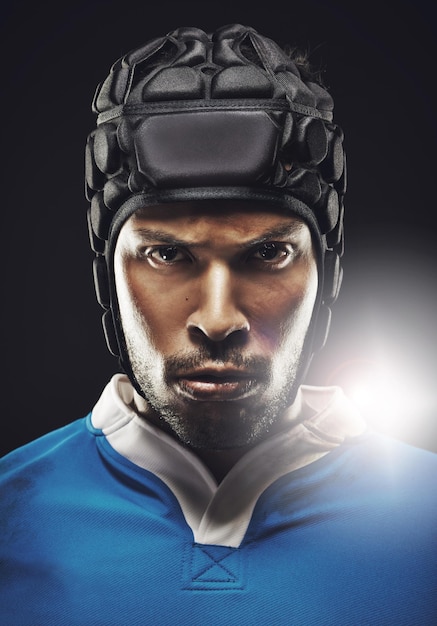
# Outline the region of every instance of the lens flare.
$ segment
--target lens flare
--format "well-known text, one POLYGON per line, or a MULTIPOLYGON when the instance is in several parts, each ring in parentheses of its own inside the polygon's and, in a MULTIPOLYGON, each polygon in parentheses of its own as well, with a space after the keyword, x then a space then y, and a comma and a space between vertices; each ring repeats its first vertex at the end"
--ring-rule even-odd
POLYGON ((403 364, 389 360, 352 359, 343 363, 330 374, 327 384, 341 386, 348 397, 370 425, 377 430, 391 436, 403 438, 408 437, 413 429, 418 426, 418 418, 430 411, 433 405, 433 399, 429 390, 415 378, 413 373, 407 371, 403 364))

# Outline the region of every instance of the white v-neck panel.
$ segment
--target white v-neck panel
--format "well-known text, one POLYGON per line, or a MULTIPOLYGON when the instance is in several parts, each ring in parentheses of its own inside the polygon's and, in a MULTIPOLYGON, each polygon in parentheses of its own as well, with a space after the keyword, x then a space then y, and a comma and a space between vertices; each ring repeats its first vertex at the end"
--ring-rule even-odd
POLYGON ((194 539, 197 543, 238 547, 243 539, 257 501, 262 492, 277 479, 320 458, 343 442, 345 438, 361 434, 365 429, 365 424, 353 409, 341 390, 335 386, 329 388, 301 386, 295 404, 290 411, 290 430, 280 433, 259 444, 239 460, 219 485, 202 461, 188 449, 162 431, 138 416, 132 409, 133 389, 127 377, 118 373, 109 382, 92 412, 92 423, 95 428, 101 429, 112 448, 136 465, 155 474, 168 486, 178 500, 187 523, 193 531, 194 539), (300 422, 294 416, 299 403, 315 412, 309 419, 300 422))

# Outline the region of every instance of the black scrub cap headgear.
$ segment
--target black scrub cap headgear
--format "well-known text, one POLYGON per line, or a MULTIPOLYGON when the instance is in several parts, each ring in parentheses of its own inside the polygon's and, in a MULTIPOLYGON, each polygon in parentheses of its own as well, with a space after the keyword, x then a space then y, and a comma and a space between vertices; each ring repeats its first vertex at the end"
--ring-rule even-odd
POLYGON ((342 131, 333 121, 333 101, 328 92, 293 61, 274 41, 243 25, 233 24, 209 34, 197 28, 183 27, 128 53, 115 63, 105 81, 98 86, 93 105, 98 127, 89 135, 86 148, 86 194, 89 201, 88 220, 91 244, 95 253, 94 276, 98 301, 104 309, 103 321, 107 342, 111 352, 119 357, 123 368, 133 379, 121 329, 113 273, 114 248, 121 226, 137 209, 166 202, 220 199, 262 201, 266 207, 287 209, 304 219, 311 229, 318 256, 319 272, 319 292, 312 323, 310 355, 323 345, 329 325, 330 308, 337 296, 341 280, 340 258, 343 250, 343 197, 347 186, 342 131), (314 333, 316 317, 319 330, 314 333))

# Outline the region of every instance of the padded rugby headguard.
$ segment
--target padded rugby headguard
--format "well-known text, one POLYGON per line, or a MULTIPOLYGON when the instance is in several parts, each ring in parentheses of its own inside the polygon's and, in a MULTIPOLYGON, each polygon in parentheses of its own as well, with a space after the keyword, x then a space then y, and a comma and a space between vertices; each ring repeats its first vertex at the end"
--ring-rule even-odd
POLYGON ((346 182, 342 130, 333 123, 333 102, 326 90, 303 73, 278 45, 249 27, 236 24, 223 27, 211 35, 195 28, 180 28, 125 55, 114 64, 107 79, 97 89, 92 109, 98 114, 97 129, 89 135, 86 150, 86 194, 91 203, 88 214, 91 244, 95 253, 94 274, 98 301, 105 310, 103 321, 108 346, 136 386, 127 355, 119 317, 113 272, 114 249, 121 226, 140 207, 167 202, 210 199, 260 200, 267 206, 286 208, 306 221, 312 232, 318 256, 319 291, 306 348, 306 362, 323 345, 330 319, 330 307, 336 299, 341 280, 340 258, 343 248, 343 199, 346 182))

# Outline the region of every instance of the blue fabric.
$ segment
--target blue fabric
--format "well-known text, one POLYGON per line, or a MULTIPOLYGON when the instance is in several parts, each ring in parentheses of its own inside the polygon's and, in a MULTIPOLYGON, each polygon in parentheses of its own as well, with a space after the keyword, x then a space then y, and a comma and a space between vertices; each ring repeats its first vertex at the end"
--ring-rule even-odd
POLYGON ((316 462, 280 478, 260 496, 241 548, 196 545, 174 494, 154 474, 137 467, 112 450, 100 432, 87 427, 87 420, 80 420, 15 451, 0 461, 2 501, 0 623, 9 626, 81 626, 180 625, 201 626, 260 625, 390 625, 429 626, 437 623, 437 455, 371 434, 351 441, 316 462))

